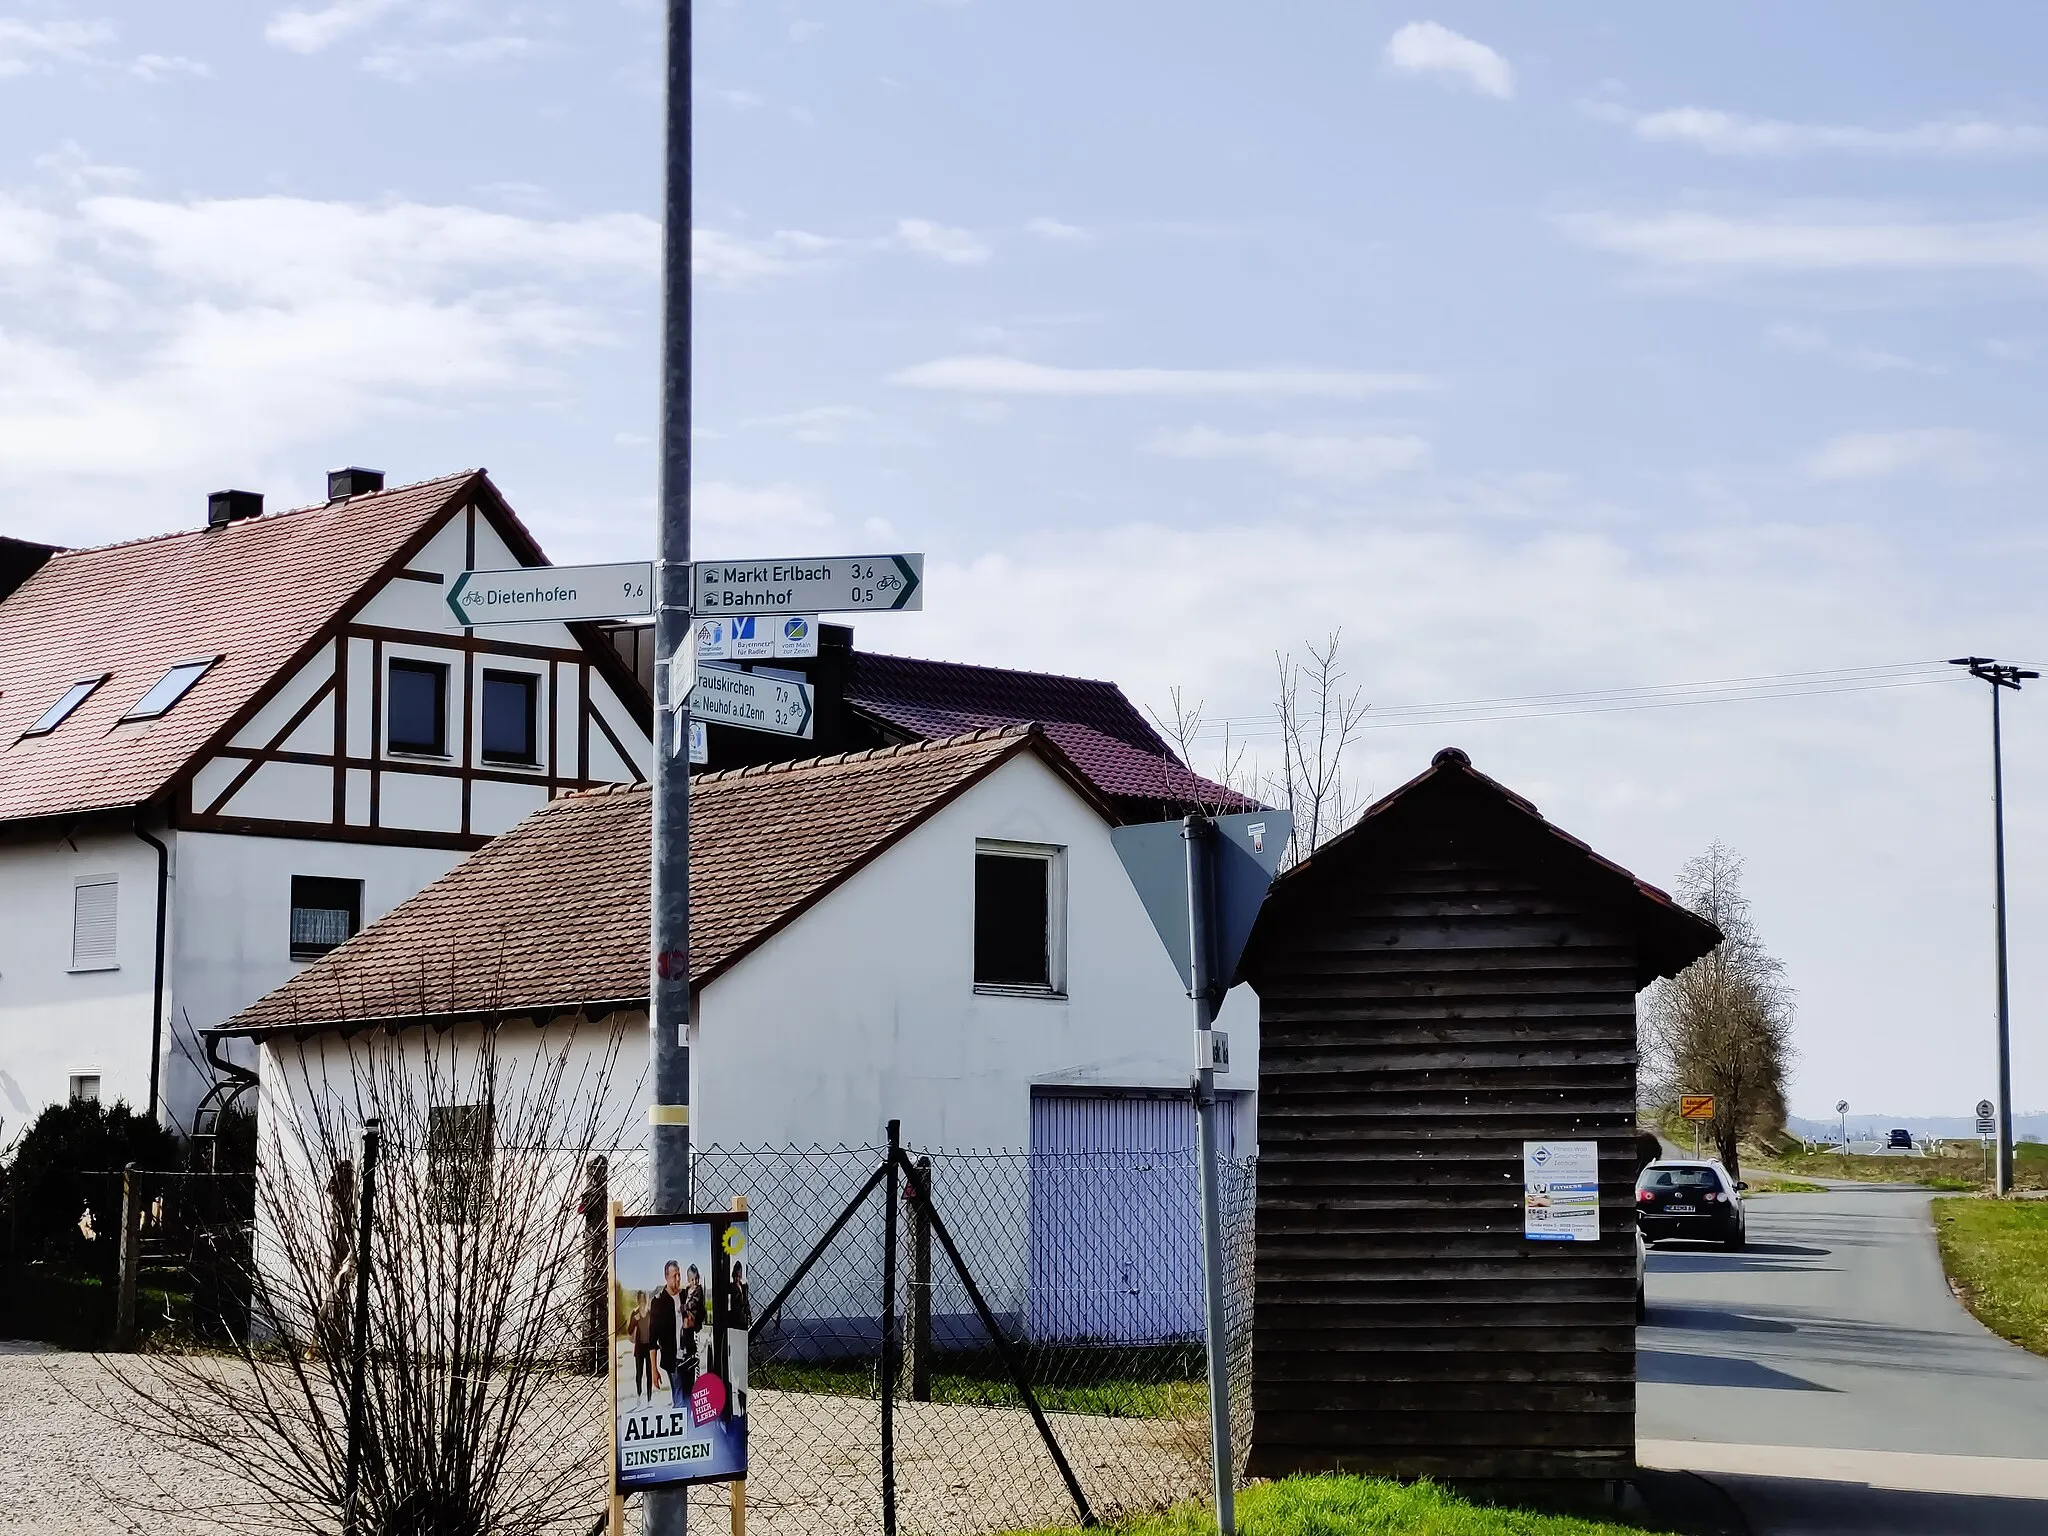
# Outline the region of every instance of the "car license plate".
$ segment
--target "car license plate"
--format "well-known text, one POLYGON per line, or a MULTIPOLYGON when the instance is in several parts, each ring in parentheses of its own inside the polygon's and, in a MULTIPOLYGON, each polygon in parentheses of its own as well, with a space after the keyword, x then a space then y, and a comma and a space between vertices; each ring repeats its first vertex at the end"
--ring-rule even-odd
POLYGON ((1672 1204, 1665 1207, 1667 1212, 1673 1214, 1696 1214, 1696 1206, 1681 1204, 1672 1204))

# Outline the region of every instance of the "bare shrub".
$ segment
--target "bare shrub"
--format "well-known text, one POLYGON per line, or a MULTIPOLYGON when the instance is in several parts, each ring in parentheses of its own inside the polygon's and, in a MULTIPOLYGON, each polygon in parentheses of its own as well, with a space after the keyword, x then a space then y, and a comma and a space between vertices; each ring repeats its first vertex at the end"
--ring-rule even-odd
MULTIPOLYGON (((369 1253, 368 1359, 357 1532, 382 1536, 516 1536, 586 1528, 604 1503, 608 1409, 592 1307, 601 1282, 603 1165, 624 1143, 633 1091, 613 1092, 623 1029, 586 1023, 533 1030, 527 1024, 321 1034, 271 1047, 279 1081, 268 1083, 252 1238, 222 1251, 250 1305, 250 1326, 219 1353, 163 1348, 126 1362, 119 1396, 140 1396, 154 1433, 247 1489, 246 1501, 202 1511, 217 1525, 329 1533, 340 1525, 345 1480, 360 1126, 373 1116, 382 1127, 369 1253)), ((154 1490, 160 1507, 194 1513, 175 1485, 154 1490)))

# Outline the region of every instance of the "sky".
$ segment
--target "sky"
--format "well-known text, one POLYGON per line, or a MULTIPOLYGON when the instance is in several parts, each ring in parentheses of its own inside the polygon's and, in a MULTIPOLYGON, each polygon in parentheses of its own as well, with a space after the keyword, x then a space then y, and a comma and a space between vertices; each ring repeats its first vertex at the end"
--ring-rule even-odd
MULTIPOLYGON (((1275 660, 1340 633, 1345 682, 1370 708, 1347 769, 1355 792, 1384 794, 1451 743, 1600 850, 1661 885, 1716 838, 1743 857, 1756 921, 1799 995, 1794 1110, 1959 1113, 1994 1088, 1989 699, 1939 661, 1967 652, 2040 663, 2048 265, 2048 10, 1986 0, 1964 28, 1931 2, 1713 6, 868 0, 865 4, 701 3, 696 46, 694 505, 702 555, 926 551, 927 610, 861 622, 862 647, 1113 678, 1148 709, 1201 701, 1200 768, 1214 770, 1225 720, 1250 772, 1274 766, 1275 660), (1793 676, 1805 681, 1653 693, 1670 685, 1793 676)), ((318 499, 328 466, 363 463, 404 481, 483 464, 558 562, 648 557, 655 498, 662 14, 649 0, 215 0, 206 6, 0 0, 0 532, 78 545, 198 523, 209 489, 260 489, 274 508, 318 499)), ((2048 1107, 2048 684, 2005 707, 2016 1103, 2048 1107)))

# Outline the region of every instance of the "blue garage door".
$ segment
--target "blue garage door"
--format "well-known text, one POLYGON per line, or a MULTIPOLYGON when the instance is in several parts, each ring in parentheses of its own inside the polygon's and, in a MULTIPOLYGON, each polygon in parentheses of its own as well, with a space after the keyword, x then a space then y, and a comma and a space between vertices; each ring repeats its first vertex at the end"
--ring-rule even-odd
MULTIPOLYGON (((1203 1336, 1196 1118, 1190 1098, 1119 1094, 1034 1093, 1031 1117, 1031 1218, 1030 1321, 1035 1340, 1071 1342, 1163 1343, 1203 1336)), ((1226 1159, 1236 1156, 1236 1099, 1219 1096, 1220 1151, 1226 1159)))

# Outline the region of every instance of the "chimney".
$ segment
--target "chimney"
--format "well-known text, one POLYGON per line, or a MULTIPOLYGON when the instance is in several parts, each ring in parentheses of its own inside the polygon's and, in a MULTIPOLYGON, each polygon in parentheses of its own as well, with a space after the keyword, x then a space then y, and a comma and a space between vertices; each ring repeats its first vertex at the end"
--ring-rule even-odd
POLYGON ((209 528, 221 528, 234 521, 260 516, 263 510, 263 497, 261 493, 233 489, 211 492, 208 498, 207 523, 209 528))
POLYGON ((385 483, 384 471, 352 466, 330 470, 327 476, 328 498, 330 502, 358 495, 382 491, 385 483))

